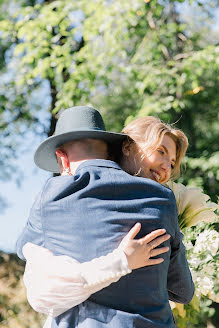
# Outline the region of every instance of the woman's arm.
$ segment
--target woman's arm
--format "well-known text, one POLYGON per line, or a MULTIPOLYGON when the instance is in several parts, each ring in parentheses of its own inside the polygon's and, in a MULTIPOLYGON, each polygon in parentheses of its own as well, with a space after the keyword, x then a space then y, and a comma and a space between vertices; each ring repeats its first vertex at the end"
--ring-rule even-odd
POLYGON ((54 317, 79 304, 87 299, 92 294, 108 286, 133 270, 148 265, 154 265, 163 262, 163 258, 154 259, 150 259, 150 257, 156 256, 168 251, 167 247, 153 249, 171 237, 165 234, 165 230, 161 229, 154 231, 142 238, 137 240, 134 238, 140 230, 141 226, 138 222, 129 232, 122 241, 118 248, 108 255, 97 258, 89 262, 81 263, 77 262, 76 260, 66 256, 54 256, 48 249, 28 243, 23 248, 23 253, 27 261, 24 276, 24 282, 27 289, 27 297, 30 304, 36 311, 48 314, 54 317))
POLYGON ((29 243, 24 246, 23 253, 26 257, 27 261, 24 276, 24 283, 26 287, 28 301, 35 311, 48 314, 54 317, 59 315, 74 306, 83 302, 93 293, 120 279, 120 277, 131 272, 125 255, 122 250, 117 250, 103 257, 97 258, 89 262, 81 263, 67 256, 55 256, 48 250, 42 247, 29 243))

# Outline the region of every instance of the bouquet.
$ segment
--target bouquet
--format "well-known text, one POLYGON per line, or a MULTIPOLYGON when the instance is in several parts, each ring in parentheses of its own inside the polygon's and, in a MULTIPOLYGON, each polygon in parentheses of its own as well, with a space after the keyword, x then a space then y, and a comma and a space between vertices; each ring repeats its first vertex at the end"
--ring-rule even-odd
POLYGON ((219 233, 208 223, 215 222, 217 216, 216 211, 219 207, 217 204, 210 201, 210 197, 202 192, 200 188, 187 187, 180 183, 168 182, 167 186, 173 190, 176 200, 178 211, 179 226, 185 235, 184 242, 186 249, 187 258, 190 268, 195 286, 195 294, 190 304, 185 306, 181 304, 170 302, 171 307, 174 313, 178 318, 177 322, 179 327, 185 327, 187 321, 192 321, 192 313, 194 317, 199 310, 199 307, 201 298, 206 297, 210 300, 219 303, 219 298, 218 294, 219 290, 219 285, 218 281, 219 277, 218 270, 219 264, 218 259, 219 233))

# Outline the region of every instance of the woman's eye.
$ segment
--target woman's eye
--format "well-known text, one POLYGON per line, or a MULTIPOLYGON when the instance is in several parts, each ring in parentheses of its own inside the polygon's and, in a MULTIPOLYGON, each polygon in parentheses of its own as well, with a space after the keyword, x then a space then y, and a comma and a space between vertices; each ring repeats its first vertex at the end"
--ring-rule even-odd
POLYGON ((158 152, 163 155, 164 155, 164 151, 163 151, 160 149, 158 149, 158 152))
POLYGON ((174 165, 172 163, 171 165, 171 169, 174 169, 174 165))

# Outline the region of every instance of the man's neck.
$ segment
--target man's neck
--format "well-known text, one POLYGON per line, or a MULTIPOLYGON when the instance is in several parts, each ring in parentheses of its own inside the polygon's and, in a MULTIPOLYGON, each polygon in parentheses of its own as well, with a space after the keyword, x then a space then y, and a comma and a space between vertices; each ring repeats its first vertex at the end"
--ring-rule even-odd
POLYGON ((89 157, 85 159, 77 161, 71 161, 70 164, 70 170, 72 175, 75 175, 75 173, 77 169, 80 165, 81 164, 86 161, 88 160, 97 159, 103 159, 107 160, 105 159, 107 158, 99 156, 98 158, 96 157, 89 157))
POLYGON ((87 158, 82 160, 71 162, 70 161, 70 166, 71 174, 74 175, 75 175, 75 173, 80 164, 81 164, 86 161, 90 159, 95 159, 93 158, 87 158))

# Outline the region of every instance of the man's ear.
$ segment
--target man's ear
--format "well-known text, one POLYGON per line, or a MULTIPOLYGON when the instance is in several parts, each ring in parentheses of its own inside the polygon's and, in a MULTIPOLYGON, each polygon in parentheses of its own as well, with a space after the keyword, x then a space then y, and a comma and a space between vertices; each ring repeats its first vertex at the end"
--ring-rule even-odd
POLYGON ((69 162, 67 154, 65 153, 66 152, 60 149, 57 149, 56 151, 56 155, 59 160, 58 159, 58 163, 61 162, 62 168, 65 170, 69 169, 69 162))
POLYGON ((129 140, 124 140, 126 141, 123 141, 122 147, 122 151, 123 155, 128 157, 130 154, 130 152, 131 144, 129 140))

